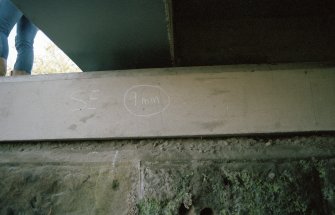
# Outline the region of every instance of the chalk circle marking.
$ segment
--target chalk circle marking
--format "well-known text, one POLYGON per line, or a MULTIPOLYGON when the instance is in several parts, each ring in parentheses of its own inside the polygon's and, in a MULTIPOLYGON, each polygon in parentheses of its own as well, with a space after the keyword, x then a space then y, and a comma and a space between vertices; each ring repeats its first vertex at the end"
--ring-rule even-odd
MULTIPOLYGON (((170 98, 168 94, 166 93, 164 89, 159 86, 151 85, 134 85, 125 92, 124 97, 124 106, 128 112, 136 116, 143 117, 150 117, 159 114, 163 112, 169 107, 170 103, 170 98), (167 99, 167 102, 161 110, 152 113, 146 114, 139 114, 134 112, 127 104, 127 99, 130 93, 131 92, 138 87, 139 89, 144 88, 158 89, 160 93, 159 99, 162 98, 161 93, 163 93, 167 99)), ((136 102, 135 103, 136 105, 136 102)))

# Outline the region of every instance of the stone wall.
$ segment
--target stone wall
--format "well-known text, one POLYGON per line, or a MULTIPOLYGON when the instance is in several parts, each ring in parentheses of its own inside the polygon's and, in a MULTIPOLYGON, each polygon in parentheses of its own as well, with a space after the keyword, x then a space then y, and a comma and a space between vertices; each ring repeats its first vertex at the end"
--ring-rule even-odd
POLYGON ((319 135, 317 136, 216 138, 123 140, 107 141, 6 143, 0 144, 0 214, 118 214, 268 214, 335 214, 334 190, 335 180, 335 135, 319 135))

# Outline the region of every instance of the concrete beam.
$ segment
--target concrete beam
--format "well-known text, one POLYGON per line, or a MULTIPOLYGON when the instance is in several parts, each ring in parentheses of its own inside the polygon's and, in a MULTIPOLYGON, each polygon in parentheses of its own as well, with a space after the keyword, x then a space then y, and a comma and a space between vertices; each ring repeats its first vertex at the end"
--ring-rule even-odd
POLYGON ((315 64, 301 64, 299 65, 280 65, 276 66, 264 65, 227 66, 159 69, 138 70, 38 76, 10 78, 10 77, 0 79, 0 141, 40 140, 127 138, 195 136, 295 132, 324 131, 335 131, 335 67, 315 64))

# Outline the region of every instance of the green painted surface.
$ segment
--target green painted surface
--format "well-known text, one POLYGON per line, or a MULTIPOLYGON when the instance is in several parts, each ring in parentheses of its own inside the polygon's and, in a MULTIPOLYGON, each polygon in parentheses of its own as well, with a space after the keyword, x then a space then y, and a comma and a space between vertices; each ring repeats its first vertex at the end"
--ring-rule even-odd
POLYGON ((165 67, 171 65, 170 51, 168 38, 167 21, 165 11, 165 2, 162 0, 147 0, 143 1, 133 0, 104 0, 94 1, 84 0, 80 1, 76 0, 61 0, 57 1, 49 0, 37 0, 31 1, 17 0, 12 1, 42 30, 84 71, 90 71, 120 69, 147 68, 156 67, 165 67))
POLYGON ((58 1, 44 0, 27 1, 23 0, 13 0, 47 35, 85 71, 123 69, 181 66, 194 66, 240 64, 334 61, 335 57, 335 14, 335 7, 332 0, 285 0, 279 1, 257 0, 250 1, 238 0, 212 0, 206 1, 188 0, 101 0, 96 2, 85 0, 62 0, 58 1))

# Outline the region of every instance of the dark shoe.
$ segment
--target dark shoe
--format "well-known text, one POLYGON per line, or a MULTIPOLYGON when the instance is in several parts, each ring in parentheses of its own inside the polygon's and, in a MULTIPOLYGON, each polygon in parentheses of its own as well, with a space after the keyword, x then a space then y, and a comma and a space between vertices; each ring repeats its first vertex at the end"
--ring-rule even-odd
POLYGON ((31 75, 25 71, 21 70, 12 70, 10 74, 12 76, 18 76, 31 75))
POLYGON ((7 67, 6 60, 7 59, 1 58, 0 59, 0 76, 5 76, 6 74, 7 67))

